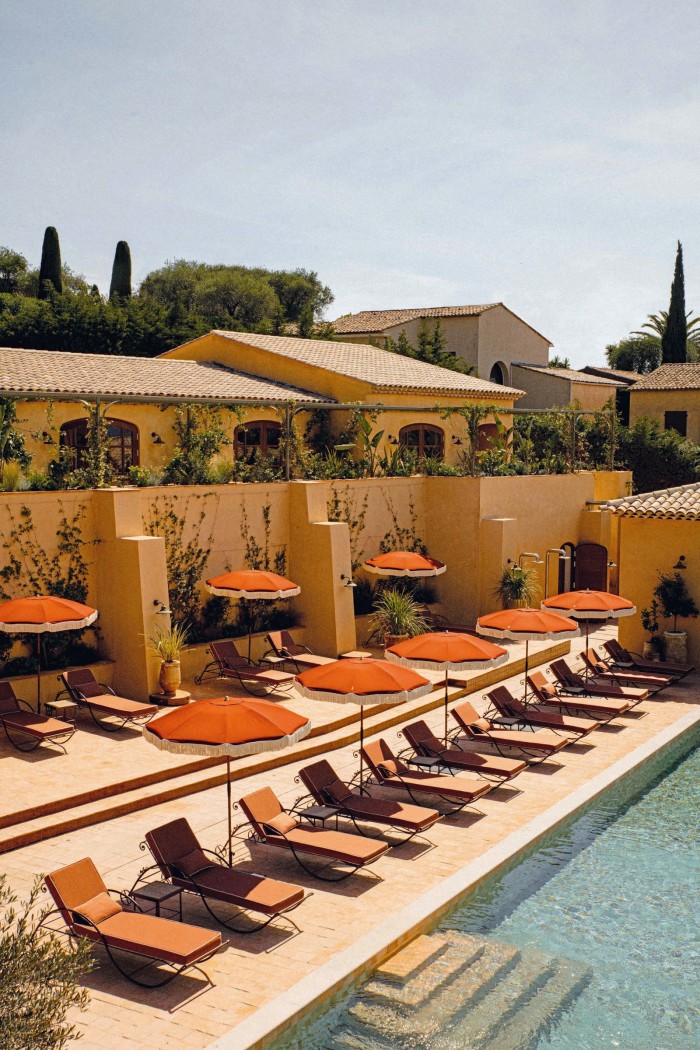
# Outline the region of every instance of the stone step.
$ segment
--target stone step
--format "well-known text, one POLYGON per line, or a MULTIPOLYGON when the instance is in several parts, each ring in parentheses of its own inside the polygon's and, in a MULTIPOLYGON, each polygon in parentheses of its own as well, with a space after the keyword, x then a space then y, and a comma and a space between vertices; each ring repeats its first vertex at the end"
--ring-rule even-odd
POLYGON ((403 1008, 416 1009, 480 957, 484 950, 483 943, 466 935, 459 935, 459 940, 439 934, 432 935, 441 949, 440 954, 430 966, 423 968, 401 987, 394 982, 373 979, 363 987, 363 997, 387 1001, 403 1008))
POLYGON ((524 1006, 540 987, 552 977, 556 968, 555 960, 541 952, 530 950, 519 958, 515 966, 476 1004, 471 1003, 450 1020, 450 1032, 436 1044, 435 1050, 447 1050, 458 1047, 480 1047, 502 1031, 509 1018, 524 1006))
POLYGON ((333 1032, 333 1050, 396 1050, 396 1043, 383 1038, 374 1030, 354 1028, 343 1025, 333 1032))
MULTIPOLYGON (((480 941, 462 934, 455 936, 451 933, 447 937, 450 947, 435 964, 420 975, 421 980, 430 975, 429 983, 436 986, 418 997, 415 988, 413 1002, 405 1003, 405 988, 393 986, 394 997, 359 999, 350 1010, 351 1017, 366 1028, 396 1040, 430 1040, 430 1045, 452 1017, 463 1009, 467 1003, 475 1003, 488 993, 495 983, 517 963, 520 953, 516 947, 495 942, 480 941), (477 944, 479 950, 472 948, 473 961, 465 960, 463 940, 477 944), (433 973, 434 969, 441 969, 440 979, 436 982, 433 973), (450 972, 445 977, 445 965, 449 962, 450 972)), ((391 986, 385 985, 387 992, 391 986)))
POLYGON ((432 936, 420 935, 375 970, 375 978, 394 984, 404 985, 428 965, 436 960, 447 949, 447 943, 444 937, 437 934, 432 936))
POLYGON ((541 1038, 580 994, 591 979, 592 971, 590 967, 567 960, 557 959, 553 961, 553 973, 545 983, 536 990, 523 1009, 516 1011, 484 1041, 473 1044, 479 1050, 533 1050, 541 1038))

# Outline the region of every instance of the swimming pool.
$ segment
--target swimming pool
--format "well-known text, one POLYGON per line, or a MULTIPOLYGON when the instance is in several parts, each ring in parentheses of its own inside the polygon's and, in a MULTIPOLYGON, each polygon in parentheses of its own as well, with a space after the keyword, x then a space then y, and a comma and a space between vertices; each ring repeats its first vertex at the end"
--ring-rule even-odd
MULTIPOLYGON (((700 1046, 700 939, 697 898, 700 885, 700 748, 683 759, 667 757, 660 773, 653 763, 613 788, 577 819, 548 836, 538 848, 500 877, 494 878, 464 901, 439 928, 495 942, 499 950, 515 949, 522 964, 535 959, 567 964, 580 979, 572 982, 571 993, 539 1028, 526 1024, 527 1010, 505 1009, 487 1038, 475 1038, 472 1023, 477 1014, 471 1005, 442 1018, 438 1028, 408 1023, 398 1010, 394 1029, 385 1023, 372 1028, 376 1002, 362 988, 309 1025, 277 1042, 275 1047, 309 1050, 347 1050, 351 1047, 439 1050, 509 1046, 532 1050, 597 1050, 603 1046, 636 1050, 698 1050, 700 1046)), ((511 1001, 501 993, 500 1005, 511 1001)))

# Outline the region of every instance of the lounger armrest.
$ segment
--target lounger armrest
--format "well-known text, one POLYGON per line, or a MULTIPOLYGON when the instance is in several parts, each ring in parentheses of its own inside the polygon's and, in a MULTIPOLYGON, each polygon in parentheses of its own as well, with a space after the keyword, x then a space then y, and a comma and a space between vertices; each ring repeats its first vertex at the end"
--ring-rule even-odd
POLYGON ((36 713, 34 709, 31 704, 27 701, 21 698, 17 698, 17 702, 19 706, 26 708, 27 711, 34 714, 36 713))

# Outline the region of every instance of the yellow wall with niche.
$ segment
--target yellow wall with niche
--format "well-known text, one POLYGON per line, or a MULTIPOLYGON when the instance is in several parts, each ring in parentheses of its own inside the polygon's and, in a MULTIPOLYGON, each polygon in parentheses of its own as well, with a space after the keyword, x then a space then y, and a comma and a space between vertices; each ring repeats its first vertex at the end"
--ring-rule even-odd
POLYGON ((700 444, 700 390, 659 390, 637 391, 633 386, 630 390, 630 423, 631 427, 640 417, 650 417, 658 420, 663 430, 665 413, 669 411, 687 412, 687 425, 686 438, 700 444))

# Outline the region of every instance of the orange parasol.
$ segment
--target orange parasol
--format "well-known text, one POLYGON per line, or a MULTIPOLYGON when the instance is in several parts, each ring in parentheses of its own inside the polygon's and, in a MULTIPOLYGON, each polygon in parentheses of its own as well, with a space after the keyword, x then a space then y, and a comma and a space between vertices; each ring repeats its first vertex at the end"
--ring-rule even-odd
POLYGON ((98 616, 97 610, 88 606, 65 598, 41 595, 12 599, 0 605, 0 630, 9 633, 32 633, 37 635, 37 712, 41 712, 40 686, 41 682, 41 659, 40 638, 43 633, 57 633, 69 630, 79 630, 92 624, 98 616))
POLYGON ((506 650, 480 638, 462 633, 432 632, 419 635, 401 642, 387 649, 384 653, 387 659, 411 668, 444 669, 445 675, 444 711, 445 723, 445 740, 447 744, 448 730, 448 683, 449 671, 480 670, 498 666, 508 661, 509 655, 506 650))
POLYGON ((415 552, 401 551, 395 551, 373 557, 364 562, 363 567, 366 571, 384 576, 427 577, 440 575, 446 571, 446 565, 437 560, 415 552))
POLYGON ((154 719, 143 727, 143 735, 147 742, 162 750, 178 753, 191 753, 227 757, 228 843, 228 861, 232 860, 231 829, 232 814, 230 770, 231 758, 289 747, 307 735, 312 727, 310 721, 294 712, 263 699, 225 697, 201 700, 172 710, 154 719))
MULTIPOLYGON (((309 699, 341 703, 354 703, 360 705, 360 750, 364 743, 364 705, 401 703, 419 698, 432 690, 432 685, 428 680, 411 670, 376 659, 341 659, 303 672, 296 679, 299 692, 309 699)), ((360 784, 362 780, 363 763, 360 753, 360 784)))
POLYGON ((252 619, 250 602, 254 600, 274 600, 293 597, 299 594, 301 589, 297 584, 275 573, 265 570, 244 569, 225 573, 205 581, 207 589, 214 595, 229 598, 242 598, 248 602, 248 621, 249 627, 248 658, 250 662, 251 655, 252 619))
POLYGON ((589 619, 616 619, 635 614, 636 606, 628 600, 610 592, 583 589, 578 591, 563 592, 545 599, 541 604, 542 608, 556 614, 586 621, 586 649, 588 649, 589 619))
POLYGON ((527 702, 527 681, 530 641, 557 640, 569 639, 579 635, 579 628, 574 621, 554 612, 523 607, 498 611, 479 618, 476 625, 477 632, 487 636, 525 641, 525 682, 523 700, 527 702))

